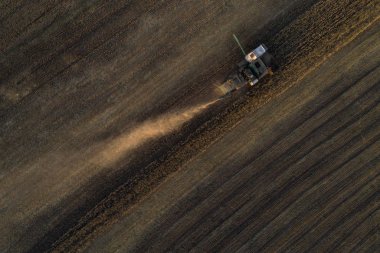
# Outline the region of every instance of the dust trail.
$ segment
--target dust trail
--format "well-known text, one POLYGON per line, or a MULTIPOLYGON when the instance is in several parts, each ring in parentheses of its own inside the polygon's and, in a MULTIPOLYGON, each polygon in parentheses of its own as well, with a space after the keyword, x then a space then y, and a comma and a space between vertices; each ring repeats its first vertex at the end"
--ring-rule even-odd
POLYGON ((175 112, 164 114, 152 120, 145 121, 127 133, 121 135, 107 144, 103 151, 102 151, 98 157, 103 165, 107 165, 116 162, 125 155, 125 154, 152 139, 161 137, 177 130, 185 123, 219 100, 219 99, 192 107, 175 112))

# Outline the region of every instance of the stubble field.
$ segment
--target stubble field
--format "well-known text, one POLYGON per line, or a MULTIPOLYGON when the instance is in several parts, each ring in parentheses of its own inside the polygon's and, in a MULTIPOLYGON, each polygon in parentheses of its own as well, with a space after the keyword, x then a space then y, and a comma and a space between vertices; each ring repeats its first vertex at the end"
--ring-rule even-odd
POLYGON ((251 1, 186 1, 182 4, 172 1, 131 1, 109 4, 98 1, 37 2, 4 1, 0 14, 1 26, 0 94, 1 98, 1 177, 0 247, 4 252, 76 251, 80 250, 108 252, 224 251, 257 252, 279 250, 297 252, 375 248, 378 213, 378 139, 379 27, 378 22, 379 4, 375 1, 347 1, 262 1, 253 5, 251 1), (189 116, 183 126, 169 134, 157 134, 138 145, 129 145, 141 135, 127 135, 147 120, 207 103, 216 98, 213 85, 220 83, 241 56, 230 37, 234 31, 248 47, 264 41, 281 64, 281 70, 270 79, 265 80, 248 95, 240 93, 211 105, 204 112, 189 116))

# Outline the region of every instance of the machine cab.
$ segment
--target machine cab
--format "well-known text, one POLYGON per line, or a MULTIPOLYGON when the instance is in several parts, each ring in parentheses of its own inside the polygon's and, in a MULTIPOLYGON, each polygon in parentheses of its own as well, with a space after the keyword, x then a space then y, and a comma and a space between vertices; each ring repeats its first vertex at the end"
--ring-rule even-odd
POLYGON ((258 79, 267 74, 268 70, 268 67, 261 58, 267 51, 266 45, 262 44, 261 45, 252 51, 248 53, 245 57, 245 59, 248 63, 248 67, 256 78, 258 78, 258 79))
POLYGON ((258 59, 267 52, 267 47, 263 44, 257 47, 257 48, 250 52, 245 56, 245 60, 250 63, 251 63, 258 59))

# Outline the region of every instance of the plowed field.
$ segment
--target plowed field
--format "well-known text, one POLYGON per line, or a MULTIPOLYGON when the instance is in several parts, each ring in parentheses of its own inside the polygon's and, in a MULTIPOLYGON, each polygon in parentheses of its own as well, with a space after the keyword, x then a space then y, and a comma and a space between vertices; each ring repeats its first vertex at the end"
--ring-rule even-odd
POLYGON ((2 1, 0 5, 0 252, 83 251, 96 252, 274 252, 374 251, 378 239, 375 234, 378 223, 379 116, 380 50, 379 2, 366 0, 320 1, 182 1, 45 1, 2 1), (121 149, 124 139, 137 141, 139 135, 123 137, 144 122, 215 99, 214 86, 220 83, 242 57, 231 37, 235 32, 247 48, 265 42, 282 67, 273 77, 264 80, 248 94, 244 91, 217 102, 169 134, 147 139, 144 143, 121 149))

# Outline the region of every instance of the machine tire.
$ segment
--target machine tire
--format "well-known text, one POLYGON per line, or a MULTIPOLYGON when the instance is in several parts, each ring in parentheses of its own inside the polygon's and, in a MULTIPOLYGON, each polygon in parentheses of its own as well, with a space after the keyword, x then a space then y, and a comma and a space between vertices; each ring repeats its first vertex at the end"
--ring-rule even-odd
POLYGON ((279 69, 279 65, 277 63, 275 59, 271 54, 267 53, 265 53, 262 57, 263 62, 274 71, 277 71, 279 69))

